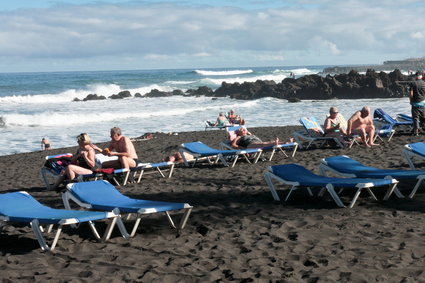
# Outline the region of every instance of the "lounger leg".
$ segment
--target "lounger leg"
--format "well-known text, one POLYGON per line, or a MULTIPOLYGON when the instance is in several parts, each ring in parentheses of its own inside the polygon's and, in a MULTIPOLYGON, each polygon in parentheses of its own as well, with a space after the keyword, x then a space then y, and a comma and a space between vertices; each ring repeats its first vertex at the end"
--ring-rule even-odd
POLYGON ((98 232, 95 227, 95 225, 93 221, 89 221, 88 224, 89 226, 92 231, 92 232, 97 240, 100 240, 101 238, 98 232))
POLYGON ((286 202, 289 198, 293 191, 297 189, 295 186, 292 186, 287 195, 284 201, 286 202))
POLYGON ((399 197, 397 193, 397 192, 401 194, 399 191, 397 187, 397 183, 393 184, 392 184, 387 191, 383 199, 384 200, 388 200, 392 193, 395 192, 395 194, 399 197))
POLYGON ((256 164, 260 158, 262 154, 262 151, 258 152, 257 152, 254 160, 254 164, 256 164))
POLYGON ((276 150, 276 148, 273 148, 273 149, 270 156, 269 160, 270 162, 273 158, 276 150))
POLYGON ((140 183, 143 175, 144 173, 144 169, 142 169, 139 174, 139 176, 137 180, 137 183, 140 183))
MULTIPOLYGON (((371 196, 375 200, 377 201, 378 199, 377 198, 369 187, 366 188, 366 189, 371 196)), ((388 194, 388 189, 387 192, 388 194)))
POLYGON ((167 219, 170 225, 174 228, 176 228, 176 227, 168 211, 165 211, 165 213, 167 217, 167 219))
POLYGON ((411 169, 416 169, 414 163, 413 165, 412 157, 413 159, 413 155, 410 154, 407 150, 403 150, 402 153, 403 156, 406 161, 411 169))
POLYGON ((171 178, 174 170, 175 164, 173 163, 170 168, 170 172, 169 173, 168 178, 171 178))
MULTIPOLYGON (((117 217, 115 217, 110 220, 103 237, 102 240, 105 241, 109 240, 112 233, 113 229, 114 228, 117 221, 117 217)), ((93 224, 93 228, 95 228, 94 226, 93 224)), ((124 234, 123 236, 125 237, 124 234)))
POLYGON ((277 193, 274 185, 272 181, 272 177, 271 177, 270 173, 266 172, 264 175, 265 180, 269 188, 274 199, 274 200, 279 201, 280 201, 280 199, 277 193))
POLYGON ((298 148, 299 144, 298 146, 298 143, 294 145, 294 150, 293 148, 292 156, 290 157, 294 157, 298 148))
POLYGON ((40 246, 43 251, 49 251, 50 249, 45 240, 40 229, 39 225, 39 221, 36 219, 35 219, 30 222, 30 224, 32 229, 40 246))
POLYGON ((326 187, 327 191, 329 192, 331 196, 334 200, 336 204, 340 207, 345 207, 345 206, 339 197, 336 193, 332 184, 327 184, 326 187))
POLYGON ((159 167, 156 168, 157 170, 164 179, 165 177, 165 175, 164 175, 159 167))
POLYGON ((231 167, 233 168, 234 167, 236 163, 239 158, 238 154, 237 156, 234 157, 234 160, 231 167))
POLYGON ((62 230, 62 225, 60 225, 57 230, 56 234, 50 248, 50 250, 53 250, 55 247, 57 243, 62 230))
MULTIPOLYGON (((358 188, 349 206, 349 208, 352 208, 357 200, 361 192, 362 188, 358 188)), ((368 188, 370 192, 370 190, 368 187, 367 190, 368 188)), ((372 194, 374 197, 373 193, 372 194)))
POLYGON ((121 215, 118 215, 117 218, 116 222, 117 226, 120 231, 122 235, 125 239, 129 239, 130 237, 130 236, 127 231, 126 229, 123 221, 121 215))
POLYGON ((422 183, 424 179, 425 178, 420 178, 417 182, 414 188, 410 194, 409 193, 409 198, 413 198, 413 197, 417 191, 419 187, 422 183))
POLYGON ((179 225, 178 228, 179 231, 185 228, 187 222, 192 210, 192 207, 188 208, 186 208, 182 217, 179 225))
POLYGON ((138 215, 138 216, 133 227, 132 231, 130 235, 130 237, 134 237, 134 236, 136 233, 141 220, 141 215, 138 215))

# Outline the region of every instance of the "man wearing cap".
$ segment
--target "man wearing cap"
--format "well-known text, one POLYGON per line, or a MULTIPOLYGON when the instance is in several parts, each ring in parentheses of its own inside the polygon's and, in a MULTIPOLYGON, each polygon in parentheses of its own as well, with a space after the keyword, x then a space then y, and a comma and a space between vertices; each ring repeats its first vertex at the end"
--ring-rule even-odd
POLYGON ((416 80, 410 84, 409 92, 409 96, 411 107, 412 117, 414 122, 413 125, 413 135, 419 135, 419 129, 425 127, 425 82, 422 80, 423 76, 423 72, 419 70, 416 74, 416 80))

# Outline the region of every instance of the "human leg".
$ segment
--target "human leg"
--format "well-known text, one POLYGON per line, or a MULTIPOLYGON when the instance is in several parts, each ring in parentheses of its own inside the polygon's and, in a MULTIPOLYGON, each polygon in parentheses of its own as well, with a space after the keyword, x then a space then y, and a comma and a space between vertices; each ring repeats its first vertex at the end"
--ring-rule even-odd
POLYGON ((86 168, 71 164, 72 165, 68 165, 65 171, 70 181, 74 180, 74 179, 76 176, 77 175, 91 174, 92 172, 91 170, 86 168))
POLYGON ((421 114, 420 108, 413 106, 412 105, 411 112, 412 110, 413 128, 413 133, 414 135, 418 135, 419 133, 420 124, 421 114))
POLYGON ((121 168, 129 169, 131 167, 136 167, 136 165, 137 165, 135 160, 131 158, 123 156, 120 156, 119 160, 121 164, 122 167, 121 168))

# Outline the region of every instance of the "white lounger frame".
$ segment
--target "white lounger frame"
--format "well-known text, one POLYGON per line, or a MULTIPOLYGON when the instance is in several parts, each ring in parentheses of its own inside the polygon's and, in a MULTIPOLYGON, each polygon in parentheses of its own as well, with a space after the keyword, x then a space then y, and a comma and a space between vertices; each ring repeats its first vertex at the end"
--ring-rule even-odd
MULTIPOLYGON (((119 209, 116 208, 112 211, 117 214, 117 225, 120 231, 125 238, 133 237, 136 233, 141 220, 141 217, 146 214, 159 213, 155 208, 144 209, 140 209, 137 213, 136 221, 132 229, 132 231, 129 235, 122 220, 119 209)), ((179 232, 185 228, 187 222, 193 207, 185 203, 183 210, 185 211, 182 217, 178 226, 175 225, 168 210, 164 212, 171 227, 177 229, 177 232, 179 232)), ((86 203, 81 201, 77 198, 68 190, 62 193, 62 198, 65 208, 70 209, 70 200, 74 201, 77 204, 82 207, 89 209, 93 209, 91 204, 86 203)), ((132 213, 129 213, 126 218, 126 221, 130 219, 132 213)))
MULTIPOLYGON (((300 188, 300 183, 296 182, 288 181, 281 178, 271 172, 271 167, 269 167, 267 172, 264 175, 267 185, 268 185, 273 197, 277 201, 281 201, 278 195, 274 184, 273 183, 273 179, 277 180, 283 184, 291 186, 290 190, 288 194, 285 199, 286 202, 293 191, 300 188)), ((378 200, 371 190, 370 188, 374 187, 373 183, 360 183, 355 186, 357 190, 355 194, 348 207, 352 208, 357 200, 362 190, 364 189, 376 200, 378 200)), ((326 189, 331 196, 335 202, 339 207, 346 207, 336 192, 335 193, 334 187, 330 182, 326 186, 321 189, 318 195, 322 197, 326 189)), ((393 179, 393 183, 387 191, 384 200, 388 199, 394 190, 397 184, 397 180, 393 179)), ((307 189, 310 195, 313 196, 310 187, 302 187, 307 189)))
MULTIPOLYGON (((58 227, 53 240, 50 246, 47 243, 43 235, 44 228, 40 224, 38 219, 34 219, 29 223, 40 246, 43 251, 50 251, 55 249, 57 243, 61 233, 63 226, 68 225, 74 226, 81 223, 77 219, 72 218, 68 219, 64 219, 58 223, 58 227)), ((109 222, 103 237, 100 236, 97 230, 93 221, 87 221, 92 232, 96 239, 105 241, 109 240, 114 227, 117 221, 117 217, 118 215, 113 212, 108 212, 106 216, 108 219, 112 218, 109 222)), ((3 226, 7 225, 9 221, 9 218, 5 216, 0 216, 0 232, 3 226)), ((52 232, 54 224, 48 225, 47 234, 52 232)))
MULTIPOLYGON (((328 166, 322 158, 320 165, 319 166, 320 174, 324 176, 327 176, 327 172, 331 172, 340 176, 342 176, 352 178, 357 178, 357 176, 353 174, 344 173, 337 171, 334 169, 328 166)), ((415 187, 415 192, 421 183, 424 178, 425 180, 425 175, 422 175, 417 177, 418 181, 415 187)), ((398 198, 404 198, 404 196, 399 190, 397 187, 394 187, 394 192, 398 198)), ((394 179, 392 176, 388 175, 383 178, 385 179, 394 179)), ((384 196, 384 200, 388 200, 389 196, 386 199, 384 196)))

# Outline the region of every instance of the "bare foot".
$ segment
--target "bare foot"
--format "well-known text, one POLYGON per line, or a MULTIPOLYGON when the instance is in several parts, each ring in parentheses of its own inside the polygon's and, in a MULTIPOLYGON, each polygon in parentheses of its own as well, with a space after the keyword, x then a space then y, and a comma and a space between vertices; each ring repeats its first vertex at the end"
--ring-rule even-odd
POLYGON ((275 139, 275 144, 276 146, 279 145, 279 139, 277 136, 275 139))

